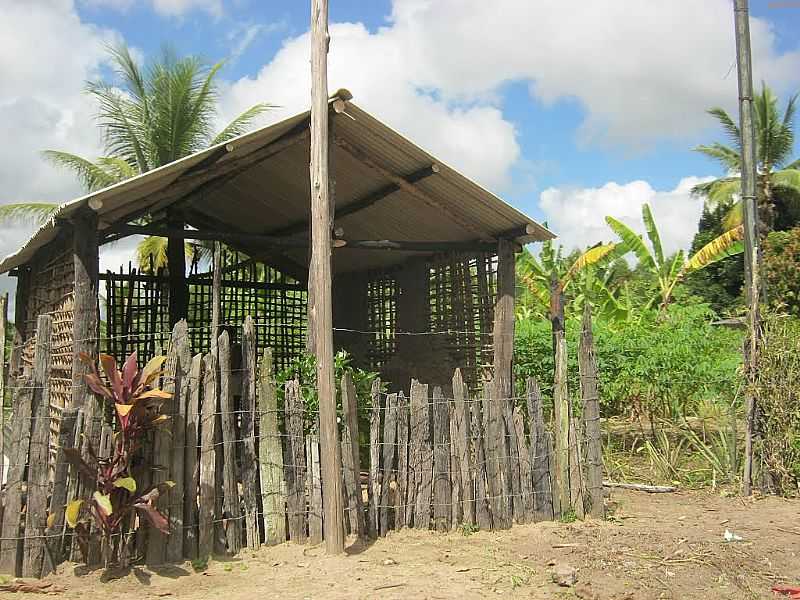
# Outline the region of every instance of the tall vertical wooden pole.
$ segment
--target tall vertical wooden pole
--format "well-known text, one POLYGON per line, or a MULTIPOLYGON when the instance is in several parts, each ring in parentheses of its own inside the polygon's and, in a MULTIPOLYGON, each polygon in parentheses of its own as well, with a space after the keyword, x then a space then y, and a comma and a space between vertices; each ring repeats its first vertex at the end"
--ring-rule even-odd
MULTIPOLYGON (((167 243, 167 266, 169 278, 169 305, 170 329, 174 327, 181 319, 186 319, 188 310, 188 286, 186 281, 185 246, 185 240, 181 238, 169 237, 167 243)), ((168 213, 168 227, 184 229, 184 220, 173 213, 168 213)))
POLYGON ((510 240, 500 239, 498 243, 497 294, 494 315, 493 342, 494 354, 494 377, 495 393, 497 398, 510 398, 512 394, 511 374, 513 354, 515 307, 515 260, 514 245, 510 240))
POLYGON ((8 293, 4 293, 0 298, 0 460, 5 456, 5 428, 5 383, 6 379, 5 356, 6 332, 7 325, 8 303, 8 293))
POLYGON ((94 358, 98 352, 98 304, 99 258, 97 223, 97 214, 87 207, 76 214, 73 220, 74 301, 73 334, 73 364, 72 368, 73 388, 73 406, 80 407, 84 405, 85 400, 91 393, 84 379, 84 374, 88 372, 89 367, 79 359, 79 353, 85 353, 94 358))
POLYGON ((553 338, 554 356, 553 422, 553 428, 555 440, 555 474, 554 481, 560 514, 565 514, 569 511, 571 506, 569 457, 570 453, 569 438, 569 428, 571 417, 569 394, 567 380, 567 352, 565 334, 565 330, 563 288, 554 273, 551 279, 551 304, 550 313, 553 338))
POLYGON ((328 0, 312 0, 311 13, 311 134, 310 170, 311 190, 311 262, 309 274, 310 320, 315 349, 320 415, 320 439, 323 494, 324 533, 326 550, 329 554, 338 554, 344 551, 343 512, 340 470, 341 458, 336 419, 336 393, 334 379, 333 356, 331 256, 332 203, 330 198, 328 129, 329 119, 327 73, 327 56, 329 43, 328 22, 328 0))
MULTIPOLYGON (((751 385, 756 377, 759 332, 759 290, 760 284, 758 250, 759 243, 758 230, 758 212, 755 187, 756 173, 755 140, 753 122, 753 108, 752 73, 748 5, 748 0, 734 0, 734 7, 738 73, 741 145, 741 195, 744 211, 745 251, 745 286, 748 305, 748 338, 745 348, 745 363, 748 380, 751 385)), ((753 442, 757 409, 756 399, 750 384, 746 398, 746 440, 743 488, 744 495, 750 495, 752 490, 753 452, 753 442)))

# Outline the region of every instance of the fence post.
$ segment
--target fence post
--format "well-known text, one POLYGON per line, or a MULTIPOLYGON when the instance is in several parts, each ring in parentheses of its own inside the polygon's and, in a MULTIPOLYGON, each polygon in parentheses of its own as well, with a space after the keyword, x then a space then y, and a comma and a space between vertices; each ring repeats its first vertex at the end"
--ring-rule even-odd
POLYGON ((594 350, 592 329, 591 308, 587 302, 584 311, 579 349, 579 362, 581 387, 583 402, 583 411, 587 448, 587 485, 589 496, 589 512, 592 517, 603 519, 605 515, 602 480, 603 470, 597 368, 594 350))
POLYGON ((5 293, 0 296, 0 459, 5 457, 6 440, 5 439, 5 411, 6 371, 5 345, 7 324, 8 308, 8 293, 5 293))
POLYGON ((207 558, 211 556, 214 548, 215 528, 215 510, 217 483, 216 478, 215 447, 217 400, 217 374, 216 357, 212 351, 203 358, 203 391, 202 412, 200 428, 202 438, 201 445, 199 495, 199 539, 198 550, 200 558, 207 558))
POLYGON ((554 351, 553 429, 555 434, 555 489, 562 512, 567 510, 570 505, 569 462, 569 428, 571 415, 567 379, 567 352, 564 325, 563 300, 563 291, 560 283, 555 273, 551 280, 551 317, 554 351))
POLYGON ((230 554, 237 555, 241 548, 242 518, 238 490, 238 481, 236 465, 236 418, 234 407, 231 374, 232 365, 231 360, 230 339, 227 331, 223 331, 219 337, 218 345, 220 382, 220 406, 223 446, 215 450, 223 453, 223 513, 228 519, 225 531, 227 550, 230 554))
POLYGON ((342 436, 342 452, 350 513, 351 531, 356 533, 360 539, 366 539, 366 526, 364 517, 360 479, 361 466, 359 450, 359 435, 357 407, 358 401, 354 384, 349 372, 344 373, 341 383, 342 406, 344 415, 344 424, 342 436), (348 477, 348 468, 351 473, 348 477))
POLYGON ((433 461, 431 443, 428 385, 412 379, 411 388, 411 432, 412 448, 416 448, 415 453, 415 483, 416 491, 415 500, 414 528, 428 529, 430 525, 430 511, 433 461))
POLYGON ((462 377, 460 369, 456 369, 453 378, 452 384, 454 400, 454 409, 453 413, 457 436, 453 443, 457 449, 458 463, 460 474, 463 522, 470 524, 475 523, 474 489, 472 455, 470 451, 471 429, 471 422, 468 403, 468 393, 462 377))
POLYGON ((44 535, 47 527, 47 504, 49 469, 49 443, 50 421, 49 382, 50 377, 52 318, 48 315, 39 315, 37 322, 37 334, 32 381, 33 391, 31 419, 32 419, 26 500, 25 538, 24 542, 22 576, 27 577, 41 577, 45 551, 44 535))
POLYGON ((398 394, 398 405, 397 446, 398 450, 397 495, 395 522, 395 529, 399 530, 406 526, 409 509, 408 495, 409 467, 409 444, 410 410, 409 403, 406 399, 404 394, 401 390, 398 394))
POLYGON ((246 537, 248 548, 257 549, 260 543, 258 520, 258 468, 255 433, 257 356, 255 324, 251 316, 246 316, 242 331, 242 377, 241 414, 241 436, 243 440, 242 465, 242 483, 245 514, 246 537))
POLYGON ((450 456, 450 430, 448 401, 444 399, 441 387, 436 386, 433 391, 433 420, 434 442, 434 525, 436 530, 442 532, 450 529, 451 506, 450 456))
POLYGON ((306 474, 309 497, 308 506, 308 537, 311 544, 315 545, 320 543, 324 540, 323 521, 323 503, 320 456, 319 425, 319 419, 316 418, 309 434, 305 439, 307 469, 306 474))
POLYGON ((494 380, 484 380, 483 401, 484 435, 489 503, 491 509, 493 527, 499 529, 508 529, 511 524, 506 504, 507 496, 504 492, 502 473, 505 465, 505 445, 503 420, 500 403, 505 401, 501 398, 496 397, 496 389, 494 380))
POLYGON ((473 400, 471 404, 471 430, 473 434, 471 442, 472 446, 471 450, 475 458, 475 462, 471 478, 475 481, 475 511, 476 523, 481 530, 487 531, 492 529, 492 517, 489 506, 488 493, 488 481, 486 468, 485 425, 481 401, 473 400))
POLYGON ((370 433, 370 464, 368 484, 368 531, 371 538, 377 537, 379 531, 378 522, 379 489, 380 457, 380 434, 381 386, 380 379, 376 378, 373 382, 371 390, 370 433))
POLYGON ((551 483, 550 455, 551 443, 549 434, 545 428, 540 390, 536 379, 531 377, 526 380, 526 390, 530 435, 530 443, 529 448, 533 482, 534 506, 534 521, 550 520, 554 519, 553 494, 551 483))
POLYGON ((200 464, 198 460, 198 448, 201 442, 200 431, 201 390, 203 381, 203 354, 197 354, 192 358, 189 376, 189 391, 187 399, 186 418, 186 427, 184 461, 184 520, 183 553, 185 558, 194 559, 198 557, 198 521, 199 515, 197 502, 200 489, 200 464))
POLYGON ((306 539, 306 525, 305 474, 306 468, 304 434, 304 409, 299 380, 295 380, 286 382, 285 393, 285 416, 287 439, 287 456, 289 463, 286 467, 287 499, 289 530, 290 539, 296 543, 304 543, 306 539))
POLYGON ((380 520, 380 535, 384 536, 388 533, 389 523, 388 517, 390 484, 392 479, 396 446, 397 420, 397 394, 391 394, 387 396, 385 412, 383 443, 383 475, 381 485, 380 520))
POLYGON ((285 508, 286 500, 283 490, 284 468, 282 447, 277 418, 277 396, 272 371, 272 349, 265 348, 261 364, 259 407, 260 414, 259 441, 259 463, 264 525, 264 537, 266 545, 275 545, 286 541, 285 508))

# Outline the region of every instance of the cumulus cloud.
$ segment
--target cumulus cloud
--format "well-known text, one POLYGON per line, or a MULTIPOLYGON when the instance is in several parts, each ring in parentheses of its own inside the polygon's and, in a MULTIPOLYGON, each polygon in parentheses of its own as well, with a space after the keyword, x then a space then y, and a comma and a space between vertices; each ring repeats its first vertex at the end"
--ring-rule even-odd
POLYGON ((616 236, 606 225, 605 216, 610 215, 625 223, 641 234, 645 234, 640 208, 645 202, 650 205, 660 232, 663 248, 666 253, 672 253, 680 249, 688 249, 697 230, 697 223, 702 212, 703 200, 690 194, 692 187, 711 178, 691 176, 682 179, 672 191, 657 191, 648 182, 639 180, 621 184, 612 181, 598 188, 548 188, 541 193, 539 205, 551 230, 558 235, 560 243, 567 249, 581 248, 601 242, 615 241, 616 236))
MULTIPOLYGON (((201 10, 215 17, 220 17, 223 13, 223 7, 222 0, 149 0, 149 2, 156 13, 168 17, 180 17, 194 10, 201 10)), ((141 0, 80 0, 84 5, 97 8, 107 8, 121 12, 125 12, 131 8, 136 2, 141 0)))

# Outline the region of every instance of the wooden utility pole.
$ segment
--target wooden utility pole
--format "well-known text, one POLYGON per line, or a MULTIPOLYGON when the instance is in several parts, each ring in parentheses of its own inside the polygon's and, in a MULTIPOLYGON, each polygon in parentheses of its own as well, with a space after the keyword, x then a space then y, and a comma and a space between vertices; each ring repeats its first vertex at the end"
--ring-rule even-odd
POLYGON ((756 165, 752 99, 753 95, 748 0, 734 0, 736 49, 737 54, 741 144, 741 197, 744 209, 745 275, 746 298, 748 303, 748 335, 744 355, 748 384, 746 399, 746 441, 743 486, 743 495, 750 495, 752 490, 753 454, 753 442, 757 409, 756 400, 752 387, 756 377, 759 330, 759 262, 758 211, 755 187, 756 181, 756 165))
POLYGON ((331 245, 332 217, 329 174, 329 119, 327 69, 327 56, 329 43, 328 22, 328 0, 311 0, 311 128, 310 176, 311 186, 311 260, 309 275, 309 321, 315 354, 320 416, 320 439, 323 494, 324 534, 326 550, 330 555, 344 552, 343 510, 341 482, 341 452, 338 439, 333 359, 331 245))
POLYGON ((98 295, 99 273, 99 255, 97 225, 98 220, 97 213, 87 207, 75 215, 73 222, 74 301, 73 308, 73 359, 72 370, 73 392, 73 406, 81 408, 92 395, 84 379, 84 375, 89 372, 89 367, 79 359, 80 353, 85 353, 95 359, 98 352, 98 295))

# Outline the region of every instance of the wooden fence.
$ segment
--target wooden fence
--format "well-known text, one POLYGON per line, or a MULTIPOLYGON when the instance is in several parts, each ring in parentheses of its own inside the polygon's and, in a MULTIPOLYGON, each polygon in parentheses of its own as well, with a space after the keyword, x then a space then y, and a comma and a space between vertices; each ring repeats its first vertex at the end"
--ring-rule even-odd
MULTIPOLYGON (((340 380, 341 416, 340 435, 346 532, 364 538, 407 527, 445 531, 465 526, 489 530, 571 514, 602 516, 602 473, 595 371, 590 337, 585 330, 580 361, 585 423, 569 416, 568 440, 552 439, 536 380, 528 379, 525 395, 515 398, 495 397, 493 381, 483 381, 482 395, 471 397, 458 369, 445 390, 412 380, 409 392, 386 393, 376 380, 367 398, 359 398, 349 373, 340 380), (566 450, 567 480, 559 481, 551 472, 557 447, 566 450)), ((145 526, 136 531, 131 558, 155 565, 293 541, 319 543, 323 535, 318 416, 299 380, 288 381, 282 390, 276 389, 270 348, 256 349, 255 322, 248 316, 239 333, 240 345, 232 348, 227 330, 221 334, 209 353, 192 355, 186 322, 177 324, 172 334, 162 387, 175 394, 164 412, 172 413, 170 428, 157 430, 134 476, 141 487, 169 480, 176 484, 159 499, 159 507, 169 520, 171 533, 167 536, 145 526)), ((63 409, 57 435, 51 435, 48 392, 51 318, 40 316, 33 373, 15 384, 9 473, 0 538, 0 572, 34 576, 50 573, 61 561, 78 558, 63 514, 68 501, 91 493, 64 460, 64 449, 93 442, 100 457, 109 453, 114 428, 107 412, 88 402, 82 409, 63 409)), ((100 562, 101 551, 90 548, 90 562, 100 562)))

